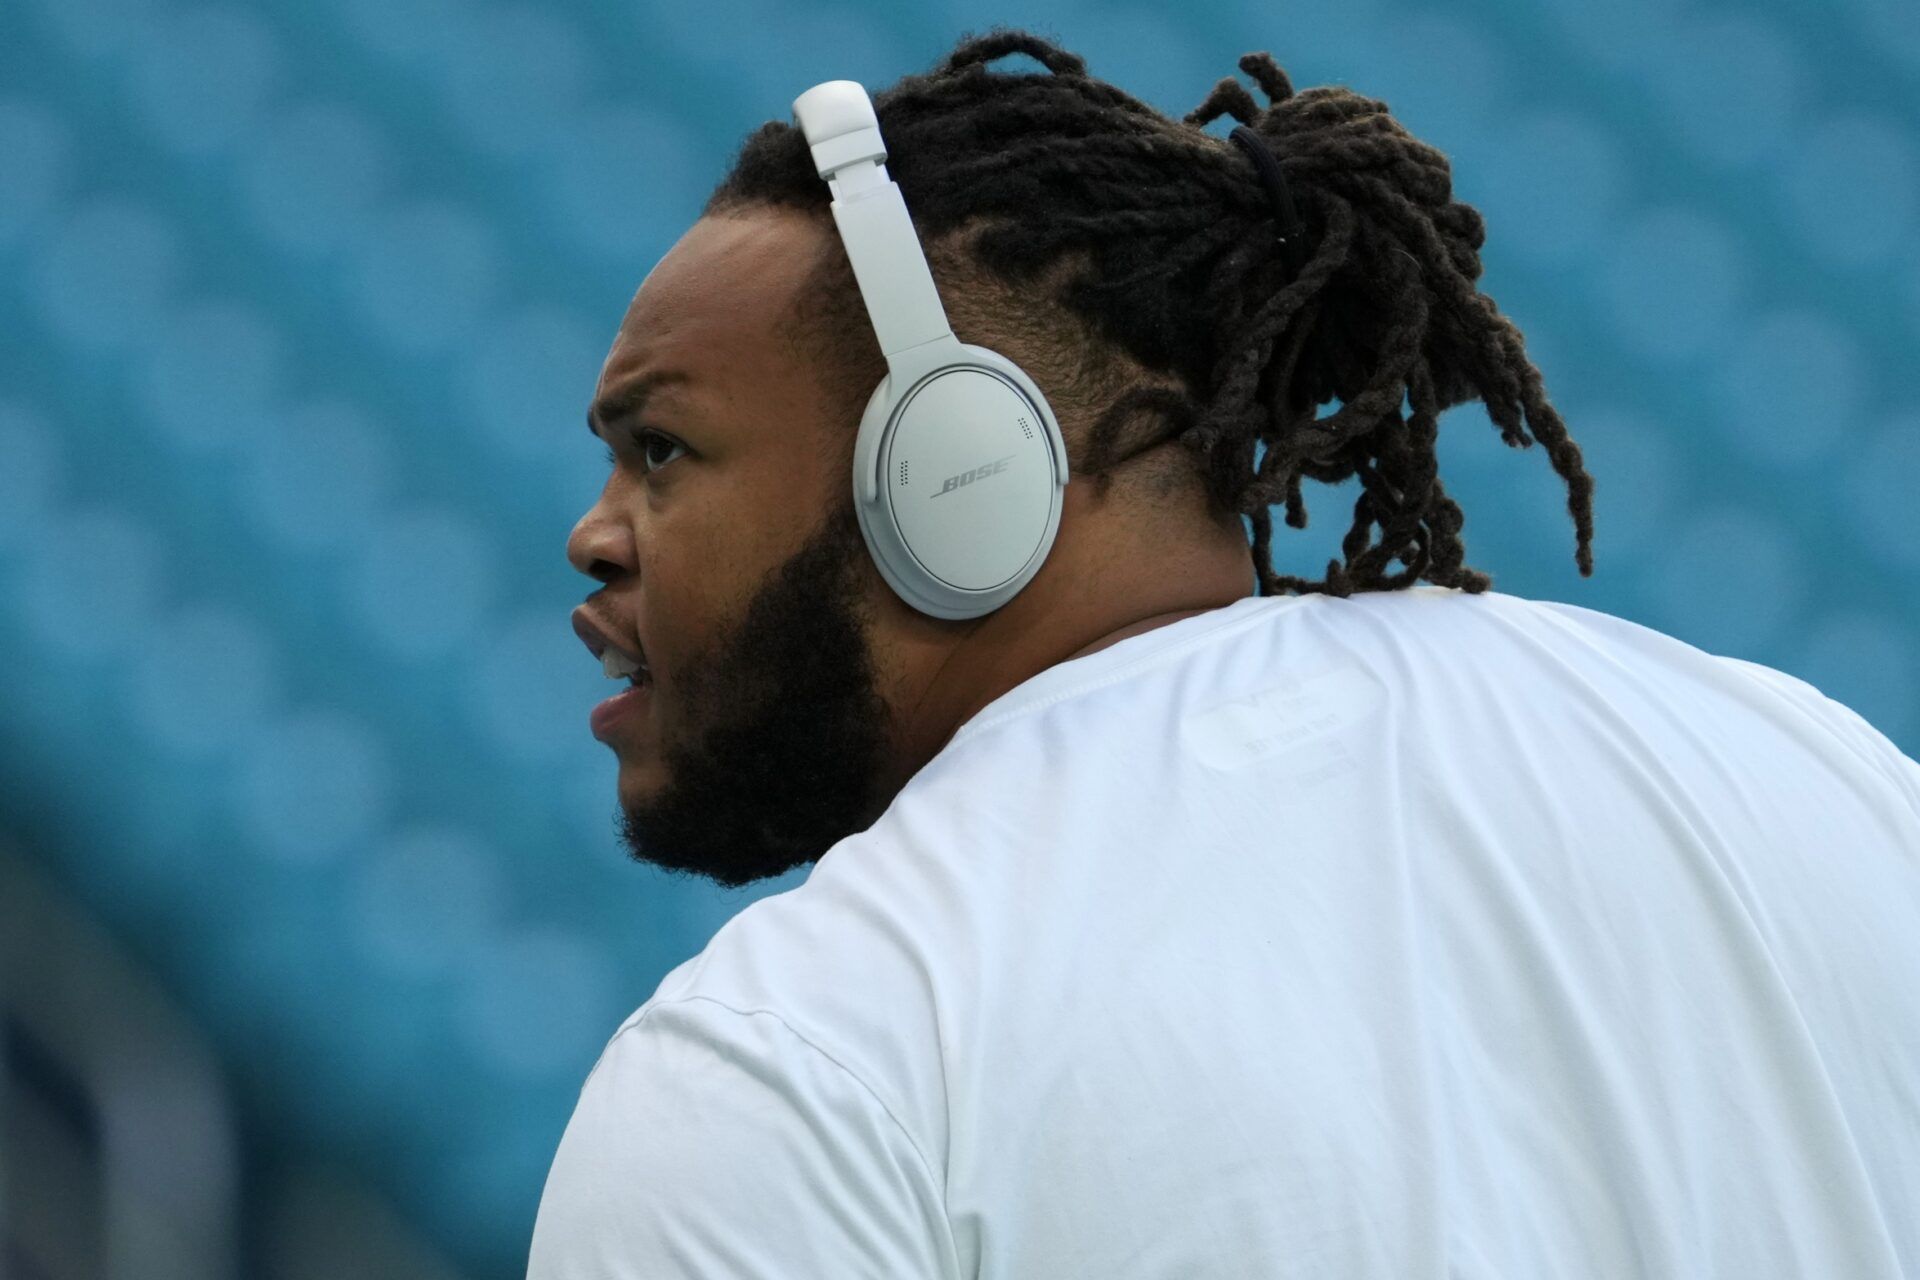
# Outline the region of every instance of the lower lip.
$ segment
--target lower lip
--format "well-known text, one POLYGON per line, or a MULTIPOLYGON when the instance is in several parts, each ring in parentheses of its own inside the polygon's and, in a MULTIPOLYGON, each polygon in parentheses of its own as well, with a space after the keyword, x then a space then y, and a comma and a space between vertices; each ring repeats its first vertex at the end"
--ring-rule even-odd
POLYGON ((624 719, 643 710, 651 693, 651 682, 630 687, 625 691, 603 701, 593 708, 590 717, 590 728, 594 737, 603 741, 612 727, 624 719))

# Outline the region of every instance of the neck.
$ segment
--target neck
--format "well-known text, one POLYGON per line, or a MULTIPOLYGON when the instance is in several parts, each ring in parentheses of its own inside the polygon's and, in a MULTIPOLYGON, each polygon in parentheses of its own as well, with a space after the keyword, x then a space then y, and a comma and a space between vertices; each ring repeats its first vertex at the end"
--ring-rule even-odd
POLYGON ((1138 547, 1095 551, 1087 538, 1072 546, 1059 545, 1032 582, 1003 608, 971 623, 956 637, 951 624, 909 626, 894 678, 895 746, 886 795, 891 796, 950 741, 959 727, 1003 694, 1053 665, 1097 652, 1125 638, 1228 605, 1255 593, 1246 542, 1235 521, 1232 538, 1151 550, 1138 547))

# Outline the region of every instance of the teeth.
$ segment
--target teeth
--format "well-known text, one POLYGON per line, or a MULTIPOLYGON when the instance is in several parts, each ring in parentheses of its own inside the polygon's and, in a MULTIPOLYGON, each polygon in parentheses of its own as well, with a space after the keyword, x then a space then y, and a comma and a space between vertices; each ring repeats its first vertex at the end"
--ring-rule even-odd
POLYGON ((603 655, 603 669, 608 679, 625 679, 644 669, 636 663, 614 649, 608 649, 603 655))

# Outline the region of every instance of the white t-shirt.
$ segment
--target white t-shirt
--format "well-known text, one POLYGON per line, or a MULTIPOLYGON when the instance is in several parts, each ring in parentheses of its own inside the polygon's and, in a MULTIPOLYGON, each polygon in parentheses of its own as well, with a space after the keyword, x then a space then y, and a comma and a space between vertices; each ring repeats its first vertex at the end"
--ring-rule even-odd
POLYGON ((532 1280, 811 1278, 1482 1280, 1507 1277, 1870 1280, 1920 1277, 1920 768, 1853 712, 1796 679, 1579 606, 1422 587, 1353 597, 1255 597, 1129 638, 1036 675, 973 716, 869 830, 835 845, 802 885, 744 908, 617 1030, 585 1085, 550 1172, 531 1247, 532 1280))

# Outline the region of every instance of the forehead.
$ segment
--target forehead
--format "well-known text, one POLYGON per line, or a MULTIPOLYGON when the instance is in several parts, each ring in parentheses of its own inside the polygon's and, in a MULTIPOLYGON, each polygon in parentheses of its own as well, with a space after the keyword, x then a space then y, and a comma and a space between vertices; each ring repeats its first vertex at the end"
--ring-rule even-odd
POLYGON ((777 372, 792 359, 779 340, 779 329, 823 245, 824 228, 798 210, 760 209, 698 219, 649 272, 631 301, 601 373, 603 391, 641 370, 676 369, 690 374, 693 386, 709 383, 732 384, 744 378, 777 372))

